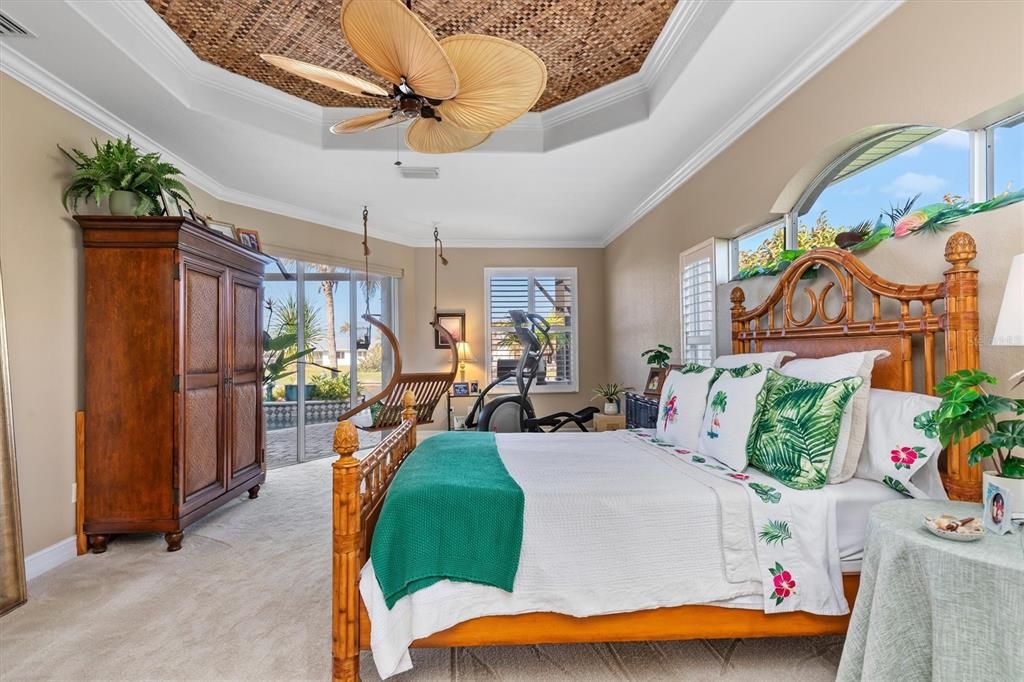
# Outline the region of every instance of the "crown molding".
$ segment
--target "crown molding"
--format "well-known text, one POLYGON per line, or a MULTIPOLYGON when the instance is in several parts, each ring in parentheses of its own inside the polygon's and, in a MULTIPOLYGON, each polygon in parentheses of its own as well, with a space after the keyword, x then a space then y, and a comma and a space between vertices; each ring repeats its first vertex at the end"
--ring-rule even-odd
POLYGON ((856 5, 823 34, 823 39, 805 49, 781 75, 762 90, 699 149, 681 164, 601 240, 601 246, 607 246, 636 223, 708 163, 850 46, 901 5, 904 0, 876 0, 856 5))
MULTIPOLYGON (((143 151, 157 151, 166 160, 178 167, 187 181, 218 200, 339 229, 361 235, 357 220, 348 221, 340 220, 337 216, 270 199, 225 185, 157 142, 49 72, 43 69, 5 43, 1 43, 0 70, 109 135, 115 137, 130 136, 143 151)), ((429 239, 411 240, 392 230, 375 229, 375 237, 398 244, 411 247, 428 246, 433 242, 429 239)))

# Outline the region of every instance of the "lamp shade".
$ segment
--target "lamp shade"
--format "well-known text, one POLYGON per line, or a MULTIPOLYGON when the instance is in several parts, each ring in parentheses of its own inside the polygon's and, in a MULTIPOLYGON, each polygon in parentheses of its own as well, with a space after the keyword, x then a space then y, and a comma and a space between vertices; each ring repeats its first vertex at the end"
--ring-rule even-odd
POLYGON ((1017 254, 1012 262, 993 339, 991 345, 1016 346, 1024 346, 1024 254, 1017 254))
POLYGON ((475 361, 469 345, 467 341, 459 341, 457 344, 457 351, 460 363, 473 362, 475 361))

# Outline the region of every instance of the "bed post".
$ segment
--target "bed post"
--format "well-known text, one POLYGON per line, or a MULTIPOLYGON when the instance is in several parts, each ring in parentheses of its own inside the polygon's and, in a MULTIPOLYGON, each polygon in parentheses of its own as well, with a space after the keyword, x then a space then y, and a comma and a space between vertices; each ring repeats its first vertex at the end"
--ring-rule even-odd
POLYGON ((358 434, 353 424, 347 420, 338 423, 334 436, 333 449, 340 457, 333 463, 333 485, 332 648, 332 676, 335 681, 355 682, 359 677, 359 601, 358 582, 361 522, 360 483, 360 462, 354 456, 359 444, 358 434))
POLYGON ((741 341, 739 336, 743 329, 743 323, 739 319, 746 311, 744 306, 745 296, 743 289, 737 286, 733 288, 730 295, 732 323, 732 353, 735 354, 749 352, 749 342, 741 341))
POLYGON ((408 434, 408 450, 415 449, 417 442, 417 410, 415 404, 416 399, 414 393, 410 388, 404 391, 402 399, 403 403, 402 420, 412 422, 408 434))
MULTIPOLYGON (((979 339, 978 290, 978 270, 969 264, 978 255, 974 238, 966 232, 957 232, 948 239, 945 248, 945 258, 951 267, 945 271, 945 370, 947 374, 963 369, 977 369, 980 364, 979 339)), ((946 453, 947 464, 945 481, 947 490, 952 499, 975 501, 981 500, 981 467, 968 465, 968 453, 980 440, 980 436, 976 434, 948 447, 946 453)), ((935 377, 928 377, 928 381, 934 381, 935 377)))

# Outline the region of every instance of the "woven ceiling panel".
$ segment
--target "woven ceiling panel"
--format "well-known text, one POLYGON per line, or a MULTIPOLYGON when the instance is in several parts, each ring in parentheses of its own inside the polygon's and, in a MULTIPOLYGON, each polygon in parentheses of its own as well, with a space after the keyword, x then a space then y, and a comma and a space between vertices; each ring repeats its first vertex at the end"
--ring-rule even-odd
MULTIPOLYGON (((638 71, 674 7, 676 0, 413 0, 413 11, 441 38, 460 33, 479 33, 512 40, 536 52, 548 68, 547 89, 532 110, 542 111, 638 71)), ((355 57, 342 36, 339 19, 342 0, 149 0, 146 1, 201 59, 323 106, 354 107, 379 107, 378 101, 347 95, 291 75, 262 61, 259 53, 272 53, 347 72, 387 86, 355 57)))

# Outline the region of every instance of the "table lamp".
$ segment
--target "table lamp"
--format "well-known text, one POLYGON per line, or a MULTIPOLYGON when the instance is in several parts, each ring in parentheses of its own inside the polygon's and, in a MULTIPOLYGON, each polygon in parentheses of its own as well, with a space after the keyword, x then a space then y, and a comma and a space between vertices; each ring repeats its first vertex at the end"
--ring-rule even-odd
POLYGON ((465 381, 465 368, 467 362, 474 362, 475 360, 469 345, 467 341, 459 341, 456 346, 459 361, 460 381, 465 381))

